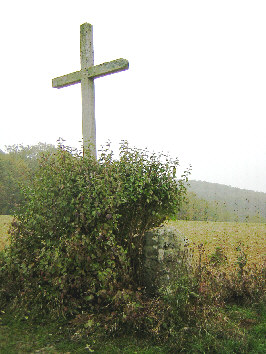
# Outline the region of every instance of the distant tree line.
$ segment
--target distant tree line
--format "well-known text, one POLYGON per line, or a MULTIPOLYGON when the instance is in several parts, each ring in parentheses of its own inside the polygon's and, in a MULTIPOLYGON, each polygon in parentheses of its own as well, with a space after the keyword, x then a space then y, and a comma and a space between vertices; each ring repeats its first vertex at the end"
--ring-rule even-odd
POLYGON ((45 151, 55 151, 56 147, 50 144, 40 143, 39 144, 32 146, 14 145, 6 147, 6 152, 0 151, 0 215, 12 215, 16 207, 16 205, 20 203, 22 199, 21 189, 30 184, 31 176, 33 175, 38 163, 38 157, 45 151))
POLYGON ((233 211, 225 202, 217 201, 208 201, 204 199, 199 197, 193 192, 188 192, 186 200, 183 204, 180 211, 175 215, 175 218, 180 220, 203 221, 235 222, 266 222, 266 218, 259 212, 255 215, 249 212, 244 215, 240 214, 238 210, 233 211))
POLYGON ((266 193, 258 192, 236 188, 225 185, 200 181, 191 180, 189 183, 187 198, 187 202, 183 205, 182 209, 178 214, 178 218, 190 220, 230 221, 243 222, 266 222, 266 193))
POLYGON ((178 214, 177 213, 177 218, 183 220, 208 221, 235 221, 237 217, 236 215, 230 212, 224 203, 214 201, 212 202, 206 200, 202 198, 199 198, 196 194, 192 192, 187 192, 187 198, 178 214))

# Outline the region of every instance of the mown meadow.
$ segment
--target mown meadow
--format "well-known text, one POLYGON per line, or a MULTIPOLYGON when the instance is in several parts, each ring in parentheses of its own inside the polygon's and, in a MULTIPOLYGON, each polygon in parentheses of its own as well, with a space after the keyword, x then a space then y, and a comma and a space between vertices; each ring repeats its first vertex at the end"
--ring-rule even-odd
MULTIPOLYGON (((202 353, 208 352, 225 353, 264 353, 266 348, 265 339, 265 308, 257 292, 264 292, 265 246, 266 224, 192 221, 170 221, 176 228, 189 237, 189 248, 193 256, 193 270, 200 281, 198 292, 195 296, 202 298, 194 301, 185 296, 190 286, 184 281, 185 290, 178 299, 182 305, 188 308, 180 315, 187 316, 179 333, 180 345, 168 345, 166 341, 158 342, 146 337, 142 338, 135 334, 130 335, 99 337, 95 334, 84 335, 66 322, 38 324, 29 323, 27 319, 17 322, 15 317, 2 311, 0 323, 0 352, 7 353, 41 352, 46 353, 81 353, 85 352, 106 353, 144 353, 193 352, 202 353), (192 320, 192 316, 198 316, 197 320, 192 320)), ((13 217, 1 215, 0 220, 0 250, 9 243, 8 229, 13 217)), ((177 305, 174 310, 179 310, 177 305)))

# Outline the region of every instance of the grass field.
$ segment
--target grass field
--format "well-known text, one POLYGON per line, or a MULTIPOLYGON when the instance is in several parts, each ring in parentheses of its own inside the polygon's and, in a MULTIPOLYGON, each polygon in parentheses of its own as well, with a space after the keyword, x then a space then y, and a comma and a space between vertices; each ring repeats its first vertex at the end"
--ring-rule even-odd
POLYGON ((4 247, 8 242, 8 230, 10 226, 12 220, 12 216, 6 215, 0 215, 0 250, 4 248, 4 247))
POLYGON ((206 256, 213 254, 218 246, 223 250, 223 251, 227 258, 227 264, 231 266, 233 265, 239 256, 240 248, 247 256, 247 265, 255 264, 259 264, 263 265, 265 263, 266 249, 266 224, 254 223, 219 222, 191 221, 178 221, 173 223, 179 230, 187 236, 190 242, 190 246, 195 255, 195 261, 197 261, 199 254, 199 249, 203 248, 206 256))
MULTIPOLYGON (((169 353, 167 347, 157 345, 144 339, 139 339, 135 337, 111 338, 104 340, 99 340, 95 337, 78 339, 68 334, 67 326, 53 323, 49 324, 33 326, 26 320, 17 324, 11 314, 7 315, 0 308, 0 353, 38 353, 84 353, 88 352, 101 353, 169 353)), ((218 247, 226 257, 226 261, 222 266, 227 273, 233 273, 233 269, 237 269, 239 259, 245 255, 247 266, 255 265, 260 268, 264 268, 265 258, 265 248, 266 224, 184 221, 173 222, 176 228, 189 238, 191 251, 193 251, 195 265, 199 262, 200 257, 206 260, 216 253, 218 247)), ((218 331, 213 334, 204 334, 200 337, 195 337, 195 341, 190 343, 185 352, 192 353, 265 353, 265 310, 257 304, 245 306, 232 304, 219 308, 217 315, 214 319, 209 318, 212 328, 216 321, 221 321, 216 323, 222 329, 223 335, 218 331), (212 346, 214 341, 218 347, 217 351, 206 350, 212 346), (220 339, 224 337, 225 332, 228 339, 220 339)), ((0 216, 0 251, 8 242, 8 229, 12 220, 12 216, 0 216)), ((216 313, 215 308, 210 314, 216 313)))

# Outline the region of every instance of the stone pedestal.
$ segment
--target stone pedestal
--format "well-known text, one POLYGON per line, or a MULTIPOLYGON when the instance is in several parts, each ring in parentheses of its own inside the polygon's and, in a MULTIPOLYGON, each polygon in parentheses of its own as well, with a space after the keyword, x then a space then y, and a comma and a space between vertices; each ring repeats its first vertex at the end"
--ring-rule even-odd
POLYGON ((187 270, 189 265, 188 239, 178 230, 174 226, 168 225, 164 225, 161 227, 155 228, 147 232, 144 237, 144 241, 143 264, 144 268, 143 277, 143 284, 145 287, 147 292, 151 294, 156 293, 159 288, 163 286, 167 286, 174 278, 178 276, 178 273, 187 270))

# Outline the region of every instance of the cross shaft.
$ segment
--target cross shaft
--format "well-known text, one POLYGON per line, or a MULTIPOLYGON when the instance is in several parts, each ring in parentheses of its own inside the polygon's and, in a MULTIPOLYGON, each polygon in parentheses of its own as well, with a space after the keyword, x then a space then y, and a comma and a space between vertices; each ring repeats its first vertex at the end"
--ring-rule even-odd
POLYGON ((93 26, 87 23, 83 23, 80 28, 80 52, 81 70, 52 79, 52 87, 57 88, 63 88, 74 84, 81 83, 82 103, 82 123, 83 145, 83 151, 85 152, 89 149, 93 156, 97 157, 96 150, 96 134, 95 111, 95 100, 94 79, 100 77, 121 71, 127 70, 129 67, 129 62, 125 59, 119 59, 94 66, 93 37, 93 26))

